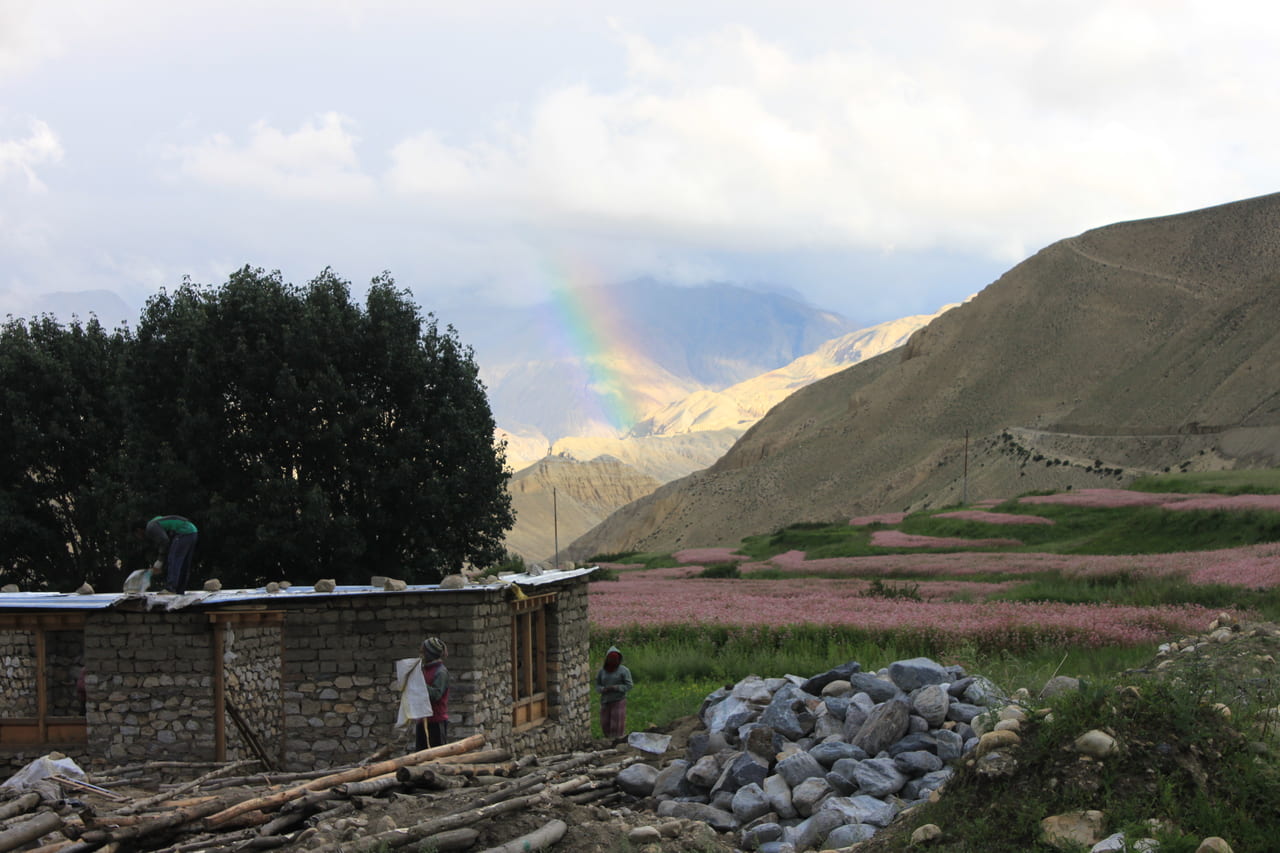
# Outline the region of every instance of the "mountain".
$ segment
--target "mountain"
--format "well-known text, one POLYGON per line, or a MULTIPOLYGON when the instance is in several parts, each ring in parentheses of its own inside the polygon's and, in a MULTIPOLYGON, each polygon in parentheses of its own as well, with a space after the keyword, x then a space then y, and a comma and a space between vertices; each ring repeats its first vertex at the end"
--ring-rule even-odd
POLYGON ((725 284, 680 286, 647 280, 619 285, 583 288, 562 294, 554 301, 526 308, 486 308, 481 315, 458 314, 452 320, 474 349, 497 425, 509 432, 548 445, 565 436, 619 437, 656 410, 700 390, 719 390, 786 364, 856 327, 851 321, 784 295, 725 284))
POLYGON ((1280 195, 1271 195, 1178 215, 1114 224, 1054 243, 1012 269, 969 301, 913 334, 906 345, 800 389, 770 411, 716 463, 627 506, 571 545, 570 555, 737 544, 743 536, 802 521, 837 520, 880 511, 917 509, 1019 494, 1031 490, 1123 485, 1140 474, 1164 470, 1275 466, 1280 463, 1280 216, 1280 195))
POLYGON ((499 431, 499 437, 506 440, 508 465, 518 469, 510 487, 517 523, 506 539, 506 547, 528 560, 542 560, 555 551, 546 505, 553 487, 576 493, 589 487, 590 478, 601 475, 611 482, 622 479, 619 464, 636 478, 625 491, 602 483, 587 510, 562 515, 557 526, 563 544, 574 540, 622 506, 649 493, 660 485, 713 465, 766 411, 794 390, 859 361, 900 346, 912 332, 938 315, 907 317, 836 338, 783 367, 719 391, 699 390, 640 423, 624 437, 578 436, 561 438, 548 448, 544 438, 499 431), (589 463, 603 459, 610 463, 603 468, 567 462, 589 463), (541 489, 533 492, 525 481, 533 478, 541 489))

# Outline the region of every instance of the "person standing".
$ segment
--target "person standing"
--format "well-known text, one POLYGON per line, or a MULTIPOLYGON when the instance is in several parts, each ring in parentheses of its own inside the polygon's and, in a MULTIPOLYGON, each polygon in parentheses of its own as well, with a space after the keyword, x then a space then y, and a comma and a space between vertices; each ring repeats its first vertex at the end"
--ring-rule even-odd
POLYGON ((429 637, 422 643, 422 676, 426 684, 432 708, 431 715, 416 722, 416 745, 418 750, 445 745, 447 741, 448 717, 449 673, 443 661, 448 652, 446 644, 437 637, 429 637))
POLYGON ((596 675, 595 682, 597 691, 601 694, 601 713, 600 720, 604 736, 610 738, 620 738, 626 734, 626 695, 633 686, 633 679, 629 669, 622 662, 622 654, 616 646, 611 646, 607 652, 602 666, 596 675))
POLYGON ((177 594, 185 592, 189 578, 198 533, 196 525, 187 518, 177 515, 155 516, 140 527, 147 540, 157 547, 159 557, 154 567, 157 572, 164 567, 166 573, 164 587, 166 591, 177 594))

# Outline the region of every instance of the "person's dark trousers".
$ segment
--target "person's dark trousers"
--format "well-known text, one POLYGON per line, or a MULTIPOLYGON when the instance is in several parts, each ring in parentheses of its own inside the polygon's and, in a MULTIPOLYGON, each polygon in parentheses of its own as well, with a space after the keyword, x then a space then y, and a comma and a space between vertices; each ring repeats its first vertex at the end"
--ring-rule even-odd
POLYGON ((167 556, 167 567, 166 586, 176 592, 184 592, 188 583, 195 547, 198 537, 197 533, 176 535, 171 540, 167 556))
POLYGON ((415 727, 415 734, 416 750, 420 751, 432 747, 443 746, 447 741, 447 733, 448 721, 426 722, 419 720, 415 727))

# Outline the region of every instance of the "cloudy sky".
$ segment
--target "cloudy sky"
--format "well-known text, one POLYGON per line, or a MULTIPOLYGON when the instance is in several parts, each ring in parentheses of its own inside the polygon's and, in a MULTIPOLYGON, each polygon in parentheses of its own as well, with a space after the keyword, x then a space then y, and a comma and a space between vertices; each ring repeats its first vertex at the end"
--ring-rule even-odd
POLYGON ((185 276, 215 285, 244 263, 278 270, 301 284, 327 265, 359 286, 385 268, 440 315, 477 301, 529 302, 568 284, 612 283, 650 277, 679 282, 724 281, 786 289, 868 325, 963 299, 1048 242, 1109 222, 1177 212, 1280 190, 1280 6, 1231 0, 1051 3, 1029 0, 891 3, 847 0, 616 3, 611 0, 403 0, 0 0, 0 312, 23 313, 50 292, 110 289, 132 306, 185 276))

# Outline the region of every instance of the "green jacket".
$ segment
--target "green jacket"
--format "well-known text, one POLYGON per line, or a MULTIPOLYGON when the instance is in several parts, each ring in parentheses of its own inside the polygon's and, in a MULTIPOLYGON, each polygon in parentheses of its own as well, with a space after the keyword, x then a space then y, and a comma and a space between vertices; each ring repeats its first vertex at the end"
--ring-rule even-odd
POLYGON ((610 654, 616 653, 620 663, 612 673, 602 666, 597 673, 595 679, 595 684, 597 692, 601 693, 601 704, 608 704, 622 700, 633 686, 632 676, 628 668, 621 663, 622 656, 620 651, 616 646, 610 648, 606 654, 606 661, 610 654))

